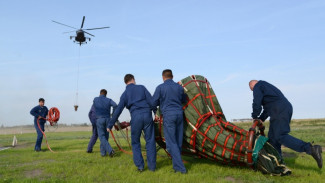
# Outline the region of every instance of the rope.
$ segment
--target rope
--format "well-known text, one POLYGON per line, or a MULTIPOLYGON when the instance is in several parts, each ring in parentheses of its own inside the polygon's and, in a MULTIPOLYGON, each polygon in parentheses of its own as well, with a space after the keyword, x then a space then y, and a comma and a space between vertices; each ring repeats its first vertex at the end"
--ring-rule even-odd
POLYGON ((80 48, 82 47, 79 47, 78 59, 77 64, 77 78, 76 93, 76 98, 75 105, 78 105, 78 98, 79 84, 79 74, 80 70, 79 72, 80 68, 80 48))
POLYGON ((46 142, 48 149, 52 152, 54 152, 50 147, 45 133, 41 128, 39 121, 41 119, 45 119, 43 120, 49 121, 50 125, 52 126, 57 123, 60 117, 60 110, 59 112, 58 108, 54 107, 50 109, 48 113, 47 118, 43 118, 43 117, 37 119, 37 124, 39 129, 43 135, 46 141, 46 142))
POLYGON ((109 130, 109 132, 110 132, 112 137, 118 148, 118 149, 124 153, 131 155, 133 155, 133 153, 125 150, 118 144, 120 143, 117 143, 117 141, 112 130, 109 130))
POLYGON ((120 122, 118 122, 116 126, 115 124, 115 130, 116 128, 118 132, 119 131, 126 140, 130 148, 131 149, 132 149, 131 146, 130 141, 129 143, 128 132, 128 126, 130 126, 130 123, 122 122, 123 126, 124 127, 122 127, 120 122), (123 129, 127 130, 126 131, 126 134, 124 134, 123 129))
POLYGON ((57 123, 60 117, 60 111, 57 109, 59 108, 53 107, 49 110, 48 115, 46 120, 49 121, 51 126, 55 125, 53 124, 56 123, 57 123))
MULTIPOLYGON (((125 140, 126 140, 130 149, 132 149, 131 144, 129 138, 130 140, 128 133, 129 135, 128 131, 129 131, 128 127, 130 124, 126 122, 121 122, 123 123, 117 122, 116 125, 114 125, 115 130, 120 132, 125 140), (123 131, 123 130, 125 129, 126 133, 125 135, 123 131)), ((113 140, 120 151, 127 154, 132 155, 133 155, 133 152, 123 149, 118 138, 116 138, 112 130, 109 130, 110 133, 113 139, 113 140)), ((144 134, 142 131, 142 135, 144 138, 144 134)), ((146 153, 143 153, 144 156, 146 156, 146 153)), ((169 153, 164 149, 166 151, 167 155, 169 153)), ((158 148, 157 152, 159 150, 158 148)))
MULTIPOLYGON (((124 138, 127 142, 130 148, 132 149, 131 146, 130 141, 129 143, 128 132, 128 128, 130 125, 130 123, 124 122, 117 122, 114 126, 114 127, 116 131, 120 131, 120 132, 124 138), (127 130, 126 131, 126 134, 124 134, 123 129, 127 130)), ((127 154, 132 155, 133 153, 129 151, 123 149, 122 146, 123 145, 120 145, 119 139, 116 138, 112 130, 108 131, 110 132, 113 139, 119 150, 127 154)))

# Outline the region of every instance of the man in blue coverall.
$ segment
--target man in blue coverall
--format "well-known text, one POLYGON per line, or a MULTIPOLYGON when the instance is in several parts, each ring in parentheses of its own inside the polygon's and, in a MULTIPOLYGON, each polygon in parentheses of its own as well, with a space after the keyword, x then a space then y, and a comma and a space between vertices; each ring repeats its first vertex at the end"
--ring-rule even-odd
POLYGON ((305 152, 310 155, 315 159, 317 163, 319 168, 322 168, 322 150, 321 146, 317 145, 312 145, 294 137, 289 135, 290 129, 290 123, 293 111, 292 105, 291 104, 282 93, 280 90, 268 82, 264 81, 251 80, 249 83, 249 87, 253 92, 253 98, 254 96, 252 107, 253 107, 252 118, 255 119, 259 119, 264 122, 270 115, 270 125, 269 129, 268 136, 270 142, 282 156, 281 145, 283 145, 298 152, 305 152), (262 108, 263 105, 263 111, 261 114, 262 108))
POLYGON ((162 72, 162 76, 164 83, 159 85, 156 89, 153 98, 153 103, 154 107, 159 106, 162 113, 163 117, 164 136, 166 141, 166 147, 172 158, 173 168, 175 172, 180 172, 184 174, 187 173, 186 169, 182 161, 181 157, 181 153, 183 138, 183 114, 182 103, 185 102, 186 98, 183 87, 173 81, 173 75, 171 70, 167 69, 162 72))
POLYGON ((45 132, 44 125, 46 122, 46 120, 40 118, 46 118, 46 117, 48 114, 48 109, 45 105, 44 107, 45 100, 42 98, 40 98, 39 101, 39 105, 35 106, 30 112, 31 115, 34 116, 34 126, 36 130, 37 134, 37 138, 34 150, 37 152, 41 151, 41 147, 43 136, 43 135, 39 128, 37 123, 37 119, 39 119, 39 123, 42 131, 45 132))
POLYGON ((110 120, 111 111, 111 107, 113 107, 113 113, 117 106, 115 102, 111 99, 106 97, 107 93, 107 90, 103 89, 100 92, 100 96, 95 98, 94 97, 93 103, 94 109, 95 107, 96 117, 96 123, 98 134, 98 135, 100 142, 100 148, 101 156, 103 157, 107 155, 107 154, 111 157, 113 157, 115 153, 108 141, 109 135, 107 130, 108 124, 110 120))
POLYGON ((145 135, 147 157, 148 169, 151 171, 155 171, 156 167, 156 146, 154 132, 154 125, 152 115, 152 110, 156 112, 156 108, 152 107, 151 100, 152 99, 151 95, 145 87, 141 85, 136 85, 136 83, 133 74, 125 74, 124 81, 127 86, 120 98, 120 101, 117 108, 114 113, 112 118, 110 122, 109 129, 111 129, 117 120, 124 108, 125 107, 130 111, 131 115, 131 140, 133 156, 133 160, 140 173, 144 170, 144 162, 143 157, 141 153, 140 137, 143 130, 145 135))
POLYGON ((89 112, 88 116, 92 124, 92 136, 89 142, 87 150, 87 153, 92 153, 93 149, 93 147, 95 144, 98 138, 98 135, 96 121, 96 117, 95 108, 93 104, 89 112))

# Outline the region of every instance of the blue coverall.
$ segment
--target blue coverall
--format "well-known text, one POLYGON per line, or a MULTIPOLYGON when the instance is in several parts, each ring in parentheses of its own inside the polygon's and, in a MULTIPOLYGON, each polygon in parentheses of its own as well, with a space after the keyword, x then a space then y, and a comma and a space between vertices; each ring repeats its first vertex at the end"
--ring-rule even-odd
POLYGON ((112 151, 113 150, 108 141, 109 135, 107 131, 108 124, 110 120, 111 108, 112 106, 113 108, 113 113, 117 105, 112 99, 108 98, 104 95, 100 95, 100 96, 95 98, 93 102, 93 105, 95 109, 96 113, 96 123, 98 134, 98 135, 100 142, 100 151, 102 156, 106 156, 106 155, 111 153, 112 151))
POLYGON ((291 104, 282 93, 280 90, 271 84, 265 81, 260 80, 256 84, 253 89, 253 98, 254 96, 252 107, 253 108, 252 117, 254 119, 260 119, 264 122, 270 115, 270 126, 268 134, 269 140, 272 145, 273 145, 280 155, 282 155, 281 144, 285 146, 298 152, 306 152, 307 154, 311 154, 311 144, 305 142, 290 135, 289 136, 290 128, 290 123, 293 111, 292 105, 291 104), (261 114, 262 108, 263 105, 263 111, 261 114))
POLYGON ((92 136, 89 142, 87 152, 91 152, 93 151, 93 147, 95 144, 98 138, 98 134, 97 130, 96 119, 95 106, 94 108, 93 104, 89 112, 88 116, 92 124, 92 136))
MULTIPOLYGON (((39 116, 40 117, 46 118, 46 117, 48 113, 48 108, 45 106, 41 107, 40 105, 36 106, 30 111, 30 113, 33 117, 34 115, 34 126, 36 130, 37 134, 37 138, 34 150, 36 151, 40 151, 41 150, 41 146, 43 137, 43 135, 39 128, 37 124, 37 120, 39 116)), ((39 122, 41 128, 43 132, 45 131, 44 126, 44 125, 46 122, 46 120, 42 119, 40 119, 39 122)))
POLYGON ((154 131, 154 125, 152 115, 152 110, 156 111, 156 108, 152 108, 151 99, 152 99, 151 95, 145 87, 141 85, 127 84, 125 92, 120 96, 120 101, 116 109, 110 122, 109 128, 111 129, 117 120, 124 108, 125 107, 130 111, 131 115, 131 140, 133 155, 133 159, 134 163, 138 169, 144 169, 144 162, 143 157, 141 152, 141 148, 140 139, 142 131, 144 131, 146 144, 147 160, 149 170, 154 171, 156 168, 156 151, 154 131))
POLYGON ((185 102, 186 98, 183 87, 176 83, 171 79, 167 79, 169 80, 165 80, 163 84, 161 84, 157 87, 153 96, 153 106, 160 106, 161 111, 163 115, 163 119, 164 135, 166 142, 166 147, 168 151, 172 157, 173 166, 174 170, 180 172, 185 173, 186 169, 182 161, 181 156, 183 137, 183 115, 182 102, 185 102))

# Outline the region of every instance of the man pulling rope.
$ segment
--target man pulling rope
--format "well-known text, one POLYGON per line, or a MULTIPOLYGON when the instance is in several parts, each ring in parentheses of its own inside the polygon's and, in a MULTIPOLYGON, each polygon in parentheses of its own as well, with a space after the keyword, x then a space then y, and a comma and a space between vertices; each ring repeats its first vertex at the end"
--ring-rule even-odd
POLYGON ((49 110, 48 109, 45 105, 44 107, 45 100, 42 98, 40 98, 39 101, 39 105, 34 107, 30 112, 31 115, 34 116, 34 126, 36 130, 37 134, 37 138, 34 150, 37 152, 40 152, 41 150, 41 146, 43 138, 43 136, 45 137, 48 149, 52 152, 53 152, 48 143, 46 137, 45 133, 44 124, 47 122, 45 121, 49 121, 51 126, 53 126, 58 121, 60 117, 60 113, 58 109, 54 107, 49 110))

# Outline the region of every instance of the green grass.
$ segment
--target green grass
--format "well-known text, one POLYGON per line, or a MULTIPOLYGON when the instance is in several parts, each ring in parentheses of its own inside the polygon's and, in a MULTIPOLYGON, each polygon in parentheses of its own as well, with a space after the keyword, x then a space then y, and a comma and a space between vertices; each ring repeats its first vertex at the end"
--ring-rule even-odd
MULTIPOLYGON (((159 150, 157 158, 157 168, 156 172, 151 172, 147 170, 142 173, 137 172, 132 160, 132 156, 123 153, 118 151, 115 158, 101 157, 99 151, 99 140, 94 147, 94 153, 87 155, 86 150, 91 132, 75 132, 65 133, 52 132, 47 134, 49 142, 52 148, 57 153, 52 153, 46 149, 46 145, 43 140, 43 147, 44 151, 38 153, 33 151, 36 134, 27 134, 17 135, 19 146, 14 148, 8 149, 0 152, 0 182, 38 182, 42 181, 49 182, 134 182, 206 182, 272 182, 325 182, 325 177, 324 170, 319 170, 314 160, 309 156, 303 153, 297 153, 288 149, 283 149, 287 156, 285 159, 287 165, 292 171, 292 176, 280 177, 264 175, 260 172, 253 171, 248 168, 224 166, 207 160, 195 159, 188 157, 183 157, 186 161, 185 165, 189 173, 185 175, 172 172, 172 164, 166 155, 163 150, 159 150)), ((315 141, 315 143, 325 146, 325 120, 293 121, 291 122, 292 130, 291 134, 306 141, 315 141)), ((0 147, 10 145, 13 135, 0 135, 0 147)), ((251 123, 238 123, 238 126, 248 129, 251 123)), ((118 150, 111 138, 110 142, 114 149, 118 150)))

